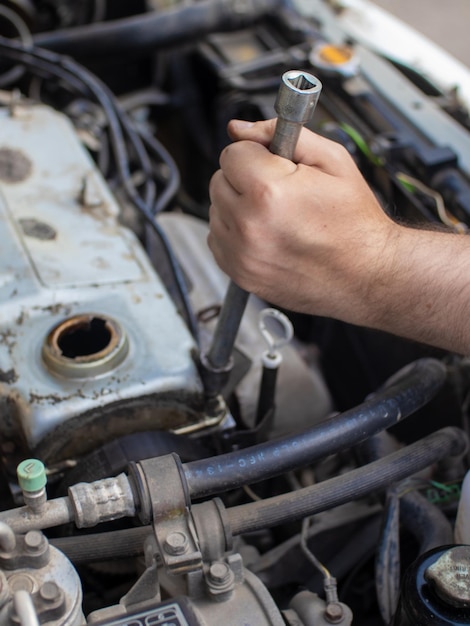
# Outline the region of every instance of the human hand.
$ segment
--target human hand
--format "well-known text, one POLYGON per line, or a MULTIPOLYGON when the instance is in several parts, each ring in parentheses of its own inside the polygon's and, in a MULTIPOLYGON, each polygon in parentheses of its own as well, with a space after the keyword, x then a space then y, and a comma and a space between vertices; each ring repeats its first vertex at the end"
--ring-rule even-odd
POLYGON ((390 243, 399 227, 386 216, 346 150, 336 143, 303 129, 292 162, 269 152, 268 147, 274 132, 275 120, 250 124, 233 120, 229 125, 229 133, 234 142, 223 150, 220 159, 220 169, 213 176, 210 186, 211 203, 209 245, 219 266, 241 287, 274 304, 293 310, 338 318, 354 323, 373 324, 374 307, 370 305, 374 298, 376 283, 380 281, 383 268, 393 260, 393 247, 390 243))

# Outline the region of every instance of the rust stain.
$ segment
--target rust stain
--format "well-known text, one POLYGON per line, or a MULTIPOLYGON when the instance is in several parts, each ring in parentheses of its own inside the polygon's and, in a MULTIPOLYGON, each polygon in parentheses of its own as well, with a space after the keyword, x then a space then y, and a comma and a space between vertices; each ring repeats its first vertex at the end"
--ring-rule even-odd
POLYGON ((18 375, 14 369, 12 369, 5 371, 1 369, 0 370, 0 383, 4 383, 9 384, 15 383, 18 379, 18 375))
POLYGON ((29 400, 30 404, 45 404, 54 405, 71 400, 78 397, 84 399, 86 398, 81 389, 77 389, 75 392, 64 396, 54 393, 43 395, 37 394, 31 391, 29 395, 29 400))
POLYGON ((9 354, 11 356, 16 345, 16 337, 11 329, 8 329, 0 333, 0 345, 4 345, 7 349, 9 354))
POLYGON ((34 218, 25 218, 19 220, 19 223, 25 236, 43 241, 51 241, 57 238, 57 231, 51 226, 34 218))
POLYGON ((0 180, 6 183, 19 183, 24 181, 31 175, 33 168, 31 160, 24 154, 20 150, 7 147, 2 147, 0 150, 0 180))
POLYGON ((18 317, 16 319, 16 324, 19 326, 23 325, 24 321, 28 319, 28 314, 26 311, 22 311, 18 317))
POLYGON ((44 306, 35 306, 31 308, 34 310, 41 311, 46 313, 50 313, 52 315, 59 315, 57 314, 69 315, 71 311, 71 307, 62 303, 57 303, 52 305, 44 306))

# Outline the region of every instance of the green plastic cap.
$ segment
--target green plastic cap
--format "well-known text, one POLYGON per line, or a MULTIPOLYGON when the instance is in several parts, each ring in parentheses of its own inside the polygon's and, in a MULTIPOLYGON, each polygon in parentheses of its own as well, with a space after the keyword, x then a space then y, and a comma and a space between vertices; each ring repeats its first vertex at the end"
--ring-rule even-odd
POLYGON ((25 492, 33 492, 38 491, 46 485, 47 481, 46 473, 44 464, 39 459, 26 459, 19 464, 17 468, 17 475, 20 488, 25 492))

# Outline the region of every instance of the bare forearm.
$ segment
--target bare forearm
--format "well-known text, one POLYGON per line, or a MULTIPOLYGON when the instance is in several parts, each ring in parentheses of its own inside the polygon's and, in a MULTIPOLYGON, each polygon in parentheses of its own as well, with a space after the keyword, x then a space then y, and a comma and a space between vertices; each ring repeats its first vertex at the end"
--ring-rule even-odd
POLYGON ((230 128, 236 142, 224 150, 221 156, 221 168, 211 180, 211 229, 208 242, 219 265, 240 286, 275 304, 292 310, 330 317, 359 325, 371 327, 463 354, 470 354, 470 324, 467 319, 470 302, 470 238, 466 235, 415 229, 396 224, 385 214, 346 151, 338 145, 304 130, 301 134, 293 162, 271 154, 267 149, 275 125, 273 121, 258 123, 248 127, 233 123, 230 128))
POLYGON ((463 354, 470 354, 470 238, 464 235, 412 229, 397 225, 394 238, 387 251, 387 259, 380 272, 372 282, 367 305, 369 313, 362 323, 372 327, 463 354))

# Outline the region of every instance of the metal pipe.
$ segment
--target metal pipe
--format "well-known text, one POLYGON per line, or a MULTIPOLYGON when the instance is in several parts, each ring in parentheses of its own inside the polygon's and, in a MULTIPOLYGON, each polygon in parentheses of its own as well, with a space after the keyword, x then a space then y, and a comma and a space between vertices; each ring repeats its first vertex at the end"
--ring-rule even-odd
POLYGON ((14 550, 16 545, 16 540, 14 532, 10 526, 4 522, 0 522, 0 550, 3 552, 10 552, 14 550))
POLYGON ((25 533, 31 530, 49 528, 72 522, 74 518, 72 505, 68 497, 59 498, 47 501, 43 510, 40 515, 36 514, 27 506, 0 512, 0 522, 5 522, 15 533, 25 533))
MULTIPOLYGON (((291 70, 283 74, 275 105, 275 110, 278 116, 274 135, 270 147, 272 153, 283 157, 292 160, 297 142, 303 125, 311 119, 320 95, 322 87, 321 82, 313 75, 305 71, 291 70)), ((248 298, 249 294, 234 283, 230 282, 224 301, 210 349, 206 355, 201 356, 201 365, 205 371, 203 377, 206 383, 206 395, 213 397, 219 393, 225 381, 219 375, 229 369, 231 356, 238 331, 248 298)))
POLYGON ((128 477, 123 473, 115 477, 102 479, 89 483, 78 483, 70 487, 68 496, 46 501, 40 514, 36 513, 31 507, 26 506, 6 511, 0 512, 0 523, 5 522, 15 533, 25 533, 31 530, 49 528, 73 522, 79 529, 94 526, 100 523, 126 517, 133 517, 136 511, 133 492, 128 477))
POLYGON ((40 624, 34 605, 32 598, 29 592, 25 590, 17 590, 13 596, 13 600, 15 612, 21 626, 40 626, 40 624))

